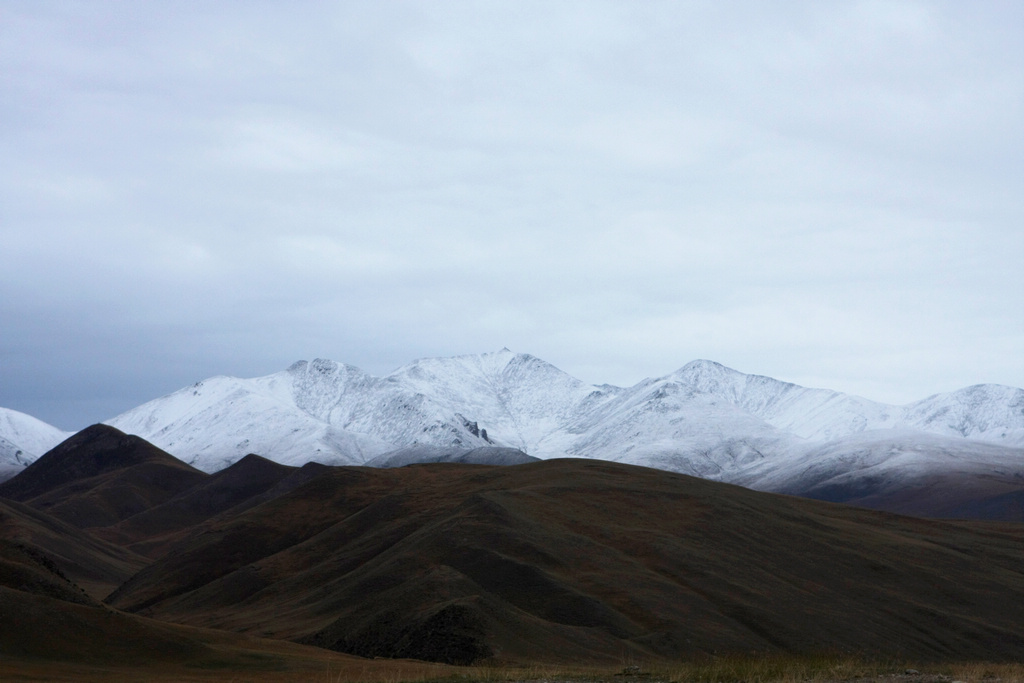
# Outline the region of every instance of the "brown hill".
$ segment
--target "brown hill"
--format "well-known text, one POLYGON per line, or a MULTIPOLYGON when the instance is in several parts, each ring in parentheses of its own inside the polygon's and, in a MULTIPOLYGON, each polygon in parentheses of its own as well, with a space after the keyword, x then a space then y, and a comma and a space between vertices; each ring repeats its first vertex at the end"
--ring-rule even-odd
POLYGON ((209 476, 175 458, 138 437, 127 435, 109 426, 97 424, 78 432, 42 456, 14 478, 0 484, 0 497, 22 502, 80 528, 108 526, 153 507, 192 487, 209 476))
MULTIPOLYGON (((0 500, 0 539, 6 543, 7 552, 0 552, 0 557, 23 564, 26 557, 30 558, 36 569, 44 570, 48 576, 41 576, 40 580, 58 577, 57 584, 72 583, 76 592, 82 589, 94 599, 99 600, 147 564, 147 560, 125 549, 97 538, 86 532, 21 503, 0 500)), ((0 580, 0 584, 24 590, 25 586, 12 579, 0 580)))
POLYGON ((266 681, 373 680, 415 680, 452 674, 451 669, 410 662, 376 663, 297 644, 159 622, 97 606, 78 604, 0 586, 0 680, 91 681, 211 681, 238 680, 266 681))
POLYGON ((102 607, 97 600, 145 564, 146 560, 23 504, 0 500, 0 680, 95 681, 128 680, 223 680, 223 671, 245 676, 245 680, 278 681, 335 680, 340 671, 366 679, 393 680, 397 677, 416 678, 447 673, 421 664, 367 665, 367 661, 283 641, 270 641, 229 633, 158 622, 102 607))
POLYGON ((929 521, 753 491, 660 471, 589 460, 557 460, 504 468, 430 464, 394 470, 331 468, 298 487, 237 514, 223 514, 199 525, 159 560, 137 574, 110 596, 111 605, 172 621, 298 640, 356 654, 464 663, 482 660, 616 662, 625 658, 678 658, 715 652, 783 651, 793 653, 851 651, 883 656, 1021 659, 1024 652, 1019 606, 1024 598, 1024 526, 929 521))
POLYGON ((45 554, 27 544, 0 539, 0 585, 31 594, 50 597, 70 602, 93 605, 99 604, 87 596, 84 591, 65 576, 58 566, 45 554))
POLYGON ((216 515, 240 505, 272 489, 300 469, 279 464, 251 453, 229 467, 214 474, 166 501, 130 517, 110 527, 94 530, 97 536, 110 540, 152 557, 158 557, 180 533, 216 515))

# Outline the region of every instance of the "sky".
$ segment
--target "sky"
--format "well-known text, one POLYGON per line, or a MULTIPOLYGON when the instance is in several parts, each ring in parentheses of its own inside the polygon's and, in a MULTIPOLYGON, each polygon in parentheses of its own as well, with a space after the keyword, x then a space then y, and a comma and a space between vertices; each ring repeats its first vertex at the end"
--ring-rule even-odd
POLYGON ((60 2, 0 0, 0 406, 76 430, 212 375, 263 376, 301 359, 330 358, 381 376, 417 358, 511 350, 533 354, 588 383, 628 386, 704 357, 747 372, 899 404, 985 381, 1024 387, 1024 2, 1003 2, 559 2, 399 2, 60 2))

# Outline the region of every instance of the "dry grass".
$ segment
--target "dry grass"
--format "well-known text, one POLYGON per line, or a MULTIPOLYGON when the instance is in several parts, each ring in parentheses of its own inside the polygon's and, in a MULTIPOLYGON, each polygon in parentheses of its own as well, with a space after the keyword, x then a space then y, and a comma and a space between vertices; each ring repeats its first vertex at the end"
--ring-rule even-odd
POLYGON ((392 683, 435 680, 458 680, 455 668, 430 663, 407 660, 363 660, 326 653, 323 658, 276 657, 261 661, 239 662, 237 654, 231 653, 222 661, 208 660, 198 665, 159 665, 139 667, 99 666, 37 661, 0 661, 0 681, 7 683, 18 681, 48 681, 64 683, 127 683, 131 682, 178 683, 332 683, 339 682, 392 683))
MULTIPOLYGON (((590 669, 567 667, 467 667, 454 676, 435 680, 430 683, 463 682, 501 683, 505 682, 570 683, 833 683, 842 681, 902 683, 1024 683, 1024 663, 987 663, 981 662, 920 664, 916 662, 871 660, 845 656, 800 657, 789 655, 721 657, 702 662, 661 663, 638 667, 635 663, 619 669, 590 669)), ((330 683, 342 683, 351 679, 335 678, 330 683)))
POLYGON ((900 663, 865 660, 844 656, 797 657, 790 655, 767 655, 747 657, 724 657, 701 663, 683 664, 669 673, 668 680, 708 683, 728 683, 734 681, 746 681, 751 683, 844 680, 873 678, 904 671, 908 666, 900 663))
POLYGON ((227 682, 232 683, 629 683, 837 683, 841 682, 920 683, 1024 683, 1024 664, 974 662, 922 664, 907 662, 863 660, 852 657, 809 657, 775 656, 721 657, 702 662, 661 663, 648 665, 601 668, 565 666, 501 666, 453 667, 409 660, 363 660, 326 653, 323 660, 288 661, 282 670, 267 670, 255 663, 252 669, 240 670, 232 666, 127 668, 97 667, 40 662, 15 664, 0 662, 0 681, 111 682, 118 683, 140 681, 195 683, 227 682), (907 674, 908 669, 918 670, 919 674, 907 674))
POLYGON ((949 665, 947 669, 952 679, 969 683, 995 682, 1006 683, 1013 683, 1024 682, 1024 663, 964 663, 949 665))

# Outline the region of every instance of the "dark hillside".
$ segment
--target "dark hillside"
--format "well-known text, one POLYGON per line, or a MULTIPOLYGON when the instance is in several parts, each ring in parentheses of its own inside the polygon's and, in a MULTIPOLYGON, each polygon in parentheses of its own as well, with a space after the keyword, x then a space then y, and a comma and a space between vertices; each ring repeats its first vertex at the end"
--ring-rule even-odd
MULTIPOLYGON (((118 585, 141 569, 149 561, 123 548, 99 539, 86 532, 23 504, 0 500, 0 539, 22 549, 19 555, 29 554, 54 574, 62 576, 85 590, 92 598, 100 600, 118 585)), ((4 583, 15 588, 20 586, 10 583, 4 583)))
POLYGON ((153 557, 159 556, 176 535, 207 519, 239 505, 275 487, 300 469, 279 464, 251 453, 229 467, 214 474, 169 500, 141 512, 108 528, 95 530, 97 535, 126 546, 139 542, 139 550, 153 557))
POLYGON ((801 653, 848 651, 900 657, 1020 659, 1024 654, 1019 604, 1024 604, 1024 526, 929 521, 764 493, 649 469, 589 460, 556 460, 503 468, 456 465, 424 465, 392 470, 333 467, 291 491, 237 514, 210 519, 110 597, 116 607, 175 621, 303 641, 359 655, 420 658, 459 663, 484 660, 614 662, 624 658, 676 658, 726 652, 775 651, 801 653))
MULTIPOLYGON (((105 607, 78 604, 0 586, 0 680, 9 681, 221 681, 302 681, 339 680, 331 674, 348 669, 352 678, 362 678, 373 663, 291 643, 263 640, 241 635, 163 623, 115 611, 105 607)), ((421 678, 431 673, 427 666, 397 666, 379 680, 394 680, 404 668, 415 672, 400 678, 421 678)), ((450 673, 438 668, 434 677, 450 673)))
POLYGON ((92 426, 72 436, 41 457, 17 476, 0 485, 0 497, 22 502, 81 528, 111 525, 157 505, 190 488, 210 476, 193 468, 136 436, 127 435, 111 427, 101 424, 92 426))

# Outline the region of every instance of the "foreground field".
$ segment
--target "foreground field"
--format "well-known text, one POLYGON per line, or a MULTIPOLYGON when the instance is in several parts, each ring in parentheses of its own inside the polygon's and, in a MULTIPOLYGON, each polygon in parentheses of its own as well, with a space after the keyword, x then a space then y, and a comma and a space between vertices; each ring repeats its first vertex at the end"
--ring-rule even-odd
POLYGON ((209 683, 215 681, 265 683, 320 683, 352 681, 397 683, 401 681, 462 680, 454 667, 411 660, 367 660, 285 642, 275 643, 271 642, 266 649, 256 650, 228 646, 204 658, 176 663, 159 662, 154 664, 138 663, 123 665, 112 663, 90 665, 77 663, 0 659, 0 681, 7 683, 15 681, 92 682, 118 683, 139 682, 209 683))
POLYGON ((854 659, 768 657, 724 658, 702 663, 674 663, 650 667, 628 665, 619 669, 538 667, 453 667, 409 660, 366 660, 284 644, 281 648, 266 652, 262 659, 246 658, 238 652, 225 652, 222 661, 158 667, 78 666, 57 663, 0 661, 0 681, 106 682, 174 681, 184 683, 207 683, 218 680, 238 683, 458 683, 843 683, 1024 683, 1024 664, 971 662, 931 664, 862 661, 854 659))

